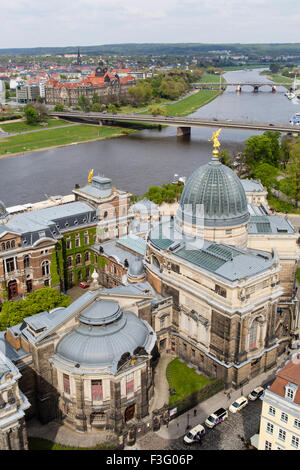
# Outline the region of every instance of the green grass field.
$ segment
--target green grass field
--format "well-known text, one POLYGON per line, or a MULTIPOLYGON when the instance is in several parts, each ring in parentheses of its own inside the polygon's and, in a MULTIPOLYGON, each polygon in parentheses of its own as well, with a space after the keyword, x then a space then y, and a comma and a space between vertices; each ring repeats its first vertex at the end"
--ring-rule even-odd
POLYGON ((23 121, 13 122, 5 124, 0 125, 0 126, 4 132, 13 133, 23 132, 28 131, 48 128, 55 127, 60 127, 58 126, 73 124, 67 121, 55 119, 50 119, 48 120, 47 121, 48 125, 46 126, 41 125, 38 123, 34 125, 27 124, 25 120, 23 121))
MULTIPOLYGON (((285 77, 281 75, 275 74, 273 74, 269 71, 264 71, 266 72, 261 72, 260 75, 264 75, 265 76, 269 79, 275 82, 280 83, 293 83, 293 79, 288 77, 285 77)), ((288 88, 289 90, 289 87, 285 87, 288 88)))
POLYGON ((201 374, 197 374, 194 369, 190 368, 184 363, 180 362, 178 358, 176 358, 169 363, 167 367, 167 378, 171 376, 171 384, 168 378, 170 388, 174 388, 176 392, 176 395, 170 395, 169 400, 169 404, 171 404, 179 400, 180 400, 210 383, 210 379, 201 374))
POLYGON ((79 125, 70 127, 58 129, 50 129, 45 131, 33 133, 23 134, 6 138, 0 139, 0 155, 6 155, 18 153, 23 153, 50 147, 65 145, 99 139, 109 138, 130 133, 135 131, 115 127, 104 127, 89 125, 79 125))
POLYGON ((199 90, 198 92, 176 103, 167 106, 166 109, 168 115, 173 116, 185 116, 190 114, 194 112, 199 108, 207 104, 218 96, 222 93, 221 91, 211 90, 199 90))

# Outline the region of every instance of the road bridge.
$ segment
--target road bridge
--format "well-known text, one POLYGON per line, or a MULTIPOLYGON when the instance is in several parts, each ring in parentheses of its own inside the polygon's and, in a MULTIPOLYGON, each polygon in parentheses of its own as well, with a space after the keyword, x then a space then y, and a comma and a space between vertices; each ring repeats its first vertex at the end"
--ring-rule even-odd
POLYGON ((209 118, 176 117, 166 116, 158 116, 135 114, 127 114, 105 113, 73 111, 71 112, 49 112, 50 116, 66 119, 97 122, 100 126, 105 125, 114 125, 126 122, 161 125, 177 127, 177 136, 190 135, 191 131, 191 127, 203 127, 245 130, 260 131, 278 131, 282 133, 300 134, 300 126, 296 126, 284 124, 260 122, 237 121, 229 120, 220 120, 209 118))
POLYGON ((212 83, 206 82, 208 83, 193 83, 193 89, 206 89, 221 90, 219 89, 225 90, 226 87, 230 86, 235 87, 237 92, 241 92, 243 87, 252 87, 254 92, 258 92, 260 88, 265 86, 270 87, 272 92, 274 93, 277 91, 277 87, 286 87, 289 89, 294 89, 298 86, 291 82, 285 82, 281 83, 273 82, 223 82, 219 84, 211 82, 212 83))

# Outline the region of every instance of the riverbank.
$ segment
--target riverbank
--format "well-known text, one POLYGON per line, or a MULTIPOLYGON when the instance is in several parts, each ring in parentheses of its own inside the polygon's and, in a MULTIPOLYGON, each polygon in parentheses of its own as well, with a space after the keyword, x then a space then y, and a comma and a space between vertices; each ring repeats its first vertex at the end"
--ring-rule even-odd
POLYGON ((78 125, 67 127, 47 130, 42 132, 32 132, 32 133, 16 135, 11 137, 4 138, 0 140, 0 159, 36 151, 45 150, 72 145, 100 140, 108 139, 125 135, 135 132, 135 130, 123 129, 119 127, 112 127, 88 125, 78 125))

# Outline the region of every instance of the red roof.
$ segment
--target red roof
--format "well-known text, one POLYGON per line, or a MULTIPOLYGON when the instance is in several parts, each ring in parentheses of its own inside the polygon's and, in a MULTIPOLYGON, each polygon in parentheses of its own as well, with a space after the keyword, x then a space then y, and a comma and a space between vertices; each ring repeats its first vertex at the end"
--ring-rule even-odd
MULTIPOLYGON (((292 383, 299 386, 300 385, 300 360, 295 361, 291 360, 280 370, 276 374, 276 378, 270 387, 270 391, 284 398, 286 393, 285 387, 288 383, 292 383)), ((294 400, 294 404, 295 403, 300 405, 300 387, 298 387, 294 400)))

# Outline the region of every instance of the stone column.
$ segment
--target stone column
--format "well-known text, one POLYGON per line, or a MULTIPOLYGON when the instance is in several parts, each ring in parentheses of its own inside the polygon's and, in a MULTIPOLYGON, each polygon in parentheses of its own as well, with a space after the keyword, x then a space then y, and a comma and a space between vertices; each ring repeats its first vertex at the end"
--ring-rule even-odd
POLYGON ((75 377, 75 386, 76 390, 75 405, 75 414, 74 412, 75 417, 74 422, 75 422, 75 426, 77 431, 85 432, 87 429, 86 417, 85 413, 84 404, 84 388, 83 379, 80 377, 75 377))

